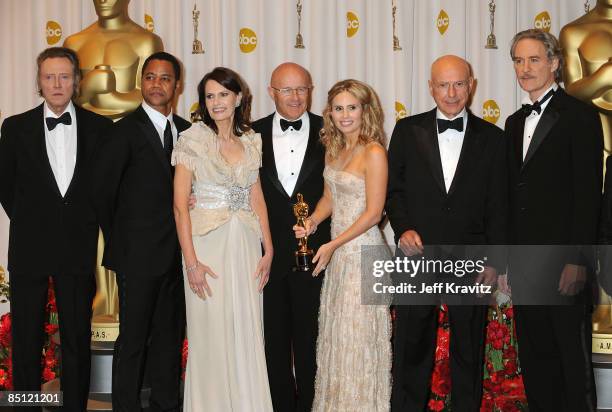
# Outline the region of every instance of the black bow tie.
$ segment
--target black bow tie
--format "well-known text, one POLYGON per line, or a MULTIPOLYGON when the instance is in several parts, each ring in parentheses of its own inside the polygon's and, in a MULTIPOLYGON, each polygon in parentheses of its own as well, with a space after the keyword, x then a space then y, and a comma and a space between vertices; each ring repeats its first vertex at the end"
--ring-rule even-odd
POLYGON ((437 119, 438 133, 442 133, 449 129, 453 129, 458 131, 461 132, 463 131, 463 117, 458 117, 457 119, 451 120, 440 119, 440 118, 437 119))
POLYGON ((45 119, 48 130, 50 131, 54 130, 57 125, 61 123, 66 125, 70 125, 72 122, 71 116, 69 112, 64 112, 59 118, 49 117, 45 119))
POLYGON ((534 110, 538 115, 541 113, 542 109, 542 104, 552 97, 556 91, 552 88, 548 93, 539 100, 532 104, 524 104, 522 105, 522 109, 525 114, 525 116, 529 116, 534 110))
POLYGON ((302 120, 300 119, 293 121, 288 121, 284 119, 280 118, 280 125, 283 132, 287 130, 290 126, 293 127, 294 130, 299 131, 301 128, 302 124, 302 120))

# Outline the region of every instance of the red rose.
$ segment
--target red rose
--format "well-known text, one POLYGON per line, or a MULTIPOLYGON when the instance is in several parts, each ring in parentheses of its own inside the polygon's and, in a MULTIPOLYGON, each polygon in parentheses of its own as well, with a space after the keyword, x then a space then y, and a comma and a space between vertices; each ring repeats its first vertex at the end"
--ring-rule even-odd
POLYGON ((435 354, 435 361, 441 361, 449 359, 449 348, 450 330, 439 327, 437 334, 437 344, 435 354))
POLYGON ((52 380, 55 379, 56 375, 50 368, 46 368, 43 370, 43 374, 42 374, 44 382, 47 382, 52 380))
POLYGON ((506 359, 515 359, 517 358, 517 354, 516 350, 514 346, 508 346, 508 347, 504 349, 503 356, 506 359))
POLYGON ((443 401, 441 400, 437 400, 431 399, 430 401, 429 399, 428 406, 431 411, 433 411, 438 412, 443 410, 445 406, 443 401))
POLYGON ((50 336, 56 333, 59 328, 59 326, 54 324, 46 323, 45 326, 45 330, 46 334, 50 336))
POLYGON ((493 412, 494 404, 493 400, 490 394, 486 393, 483 396, 480 409, 480 412, 493 412))
POLYGON ((504 370, 505 374, 509 376, 513 375, 517 373, 518 368, 517 364, 515 360, 510 360, 506 362, 504 366, 504 370))

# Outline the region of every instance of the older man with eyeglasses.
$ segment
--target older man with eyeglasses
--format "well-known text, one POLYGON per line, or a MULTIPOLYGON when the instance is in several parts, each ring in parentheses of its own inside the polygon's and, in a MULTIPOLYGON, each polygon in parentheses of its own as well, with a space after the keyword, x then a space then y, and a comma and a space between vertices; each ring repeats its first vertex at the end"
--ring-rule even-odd
MULTIPOLYGON (((313 277, 310 272, 292 271, 295 265, 294 252, 297 246, 292 228, 296 220, 293 214, 293 206, 297 201, 297 194, 301 193, 311 207, 323 194, 324 147, 319 143, 319 132, 322 126, 322 118, 307 111, 313 87, 310 75, 306 69, 294 63, 283 63, 273 71, 268 91, 275 104, 275 112, 253 123, 253 129, 261 134, 263 156, 260 177, 263 191, 267 206, 275 254, 272 265, 269 282, 264 290, 264 323, 265 345, 269 381, 274 411, 310 411, 314 395, 314 383, 316 371, 316 342, 318 327, 319 300, 322 276, 313 277)), ((309 237, 309 246, 314 249, 330 240, 329 219, 318 226, 317 233, 309 237)))

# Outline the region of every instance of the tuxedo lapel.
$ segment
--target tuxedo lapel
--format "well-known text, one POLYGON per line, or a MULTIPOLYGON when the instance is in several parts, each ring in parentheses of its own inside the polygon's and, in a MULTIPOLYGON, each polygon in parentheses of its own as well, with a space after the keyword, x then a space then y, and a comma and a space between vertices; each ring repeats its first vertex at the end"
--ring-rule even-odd
POLYGON ((53 172, 48 155, 45 138, 45 124, 43 103, 33 112, 33 116, 30 122, 31 129, 24 134, 29 136, 33 136, 37 155, 40 159, 41 172, 45 177, 46 182, 53 191, 60 197, 62 197, 53 172))
POLYGON ((482 149, 481 140, 481 131, 478 125, 475 117, 472 113, 468 111, 468 119, 467 126, 457 166, 448 194, 451 195, 462 178, 462 176, 468 173, 469 169, 472 165, 476 164, 475 160, 482 149))
POLYGON ((137 123, 143 133, 152 147, 158 159, 162 164, 163 168, 167 172, 169 177, 171 177, 171 167, 167 159, 167 156, 158 133, 155 127, 142 107, 143 106, 139 106, 134 113, 136 117, 137 123))
POLYGON ((301 186, 317 165, 315 153, 319 139, 319 129, 313 122, 313 118, 308 114, 310 119, 309 124, 309 135, 307 147, 298 178, 296 182, 292 196, 296 194, 301 186))
POLYGON ((82 111, 79 107, 75 106, 76 119, 77 135, 76 161, 73 175, 66 192, 65 197, 68 197, 75 181, 79 175, 80 171, 83 166, 84 159, 88 150, 87 147, 87 139, 86 137, 89 133, 89 126, 86 122, 82 111))
POLYGON ((268 116, 262 124, 261 134, 262 142, 262 169, 276 189, 288 198, 289 198, 289 193, 288 195, 278 178, 273 147, 272 127, 273 115, 268 116))
POLYGON ((175 114, 173 114, 173 122, 177 130, 178 135, 177 136, 177 140, 180 136, 180 133, 187 129, 191 126, 190 122, 175 114))
POLYGON ((561 88, 559 88, 543 112, 534 131, 533 136, 524 160, 522 168, 526 167, 525 166, 533 156, 535 152, 545 139, 554 125, 560 119, 560 104, 563 92, 561 88))
POLYGON ((436 113, 436 108, 432 111, 430 111, 425 121, 426 122, 421 129, 421 133, 417 134, 417 140, 419 149, 422 153, 428 164, 431 172, 440 190, 446 194, 446 190, 444 181, 439 146, 437 136, 436 113))
POLYGON ((516 114, 516 122, 515 120, 511 136, 512 136, 512 143, 514 147, 514 156, 516 164, 519 169, 522 168, 523 162, 523 142, 525 122, 525 116, 522 111, 516 114))

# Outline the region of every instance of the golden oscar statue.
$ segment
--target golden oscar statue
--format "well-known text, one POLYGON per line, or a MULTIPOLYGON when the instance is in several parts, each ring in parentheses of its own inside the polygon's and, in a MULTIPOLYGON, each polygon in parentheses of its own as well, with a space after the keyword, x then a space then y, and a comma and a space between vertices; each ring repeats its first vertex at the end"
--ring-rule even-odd
MULTIPOLYGON (((93 0, 98 20, 83 30, 68 37, 63 45, 76 51, 80 60, 82 79, 78 104, 87 109, 108 117, 116 121, 138 107, 142 99, 140 87, 141 71, 145 59, 154 52, 163 51, 163 44, 160 37, 148 31, 131 20, 128 15, 129 0, 93 0)), ((103 248, 103 240, 100 234, 98 245, 98 265, 96 274, 97 292, 93 306, 92 337, 93 341, 114 341, 118 333, 119 307, 117 289, 114 273, 101 266, 101 259, 103 248)))
POLYGON ((63 45, 76 51, 80 61, 82 74, 81 93, 77 102, 85 108, 113 119, 118 119, 137 108, 141 101, 140 76, 143 62, 152 53, 163 50, 163 44, 160 37, 148 31, 130 19, 128 15, 129 0, 92 0, 99 20, 82 31, 68 37, 63 45))
MULTIPOLYGON (((564 69, 565 88, 568 93, 580 99, 593 105, 599 112, 604 134, 604 156, 612 154, 612 0, 597 0, 595 7, 588 13, 563 27, 560 34, 560 39, 566 63, 564 69)), ((593 352, 612 353, 605 343, 612 343, 612 299, 600 289, 600 303, 593 315, 593 352)))

